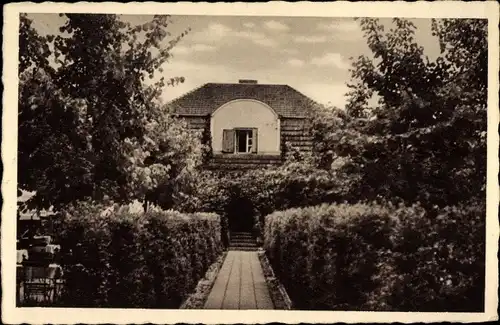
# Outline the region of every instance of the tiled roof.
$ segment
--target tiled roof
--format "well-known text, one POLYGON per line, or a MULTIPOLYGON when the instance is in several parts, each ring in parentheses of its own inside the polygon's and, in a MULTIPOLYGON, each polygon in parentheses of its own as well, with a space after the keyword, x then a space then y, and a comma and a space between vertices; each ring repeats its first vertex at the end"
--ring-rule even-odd
POLYGON ((208 83, 172 101, 167 106, 174 114, 183 115, 208 115, 227 102, 238 99, 253 99, 265 103, 274 109, 278 115, 285 117, 306 117, 308 112, 316 103, 306 96, 291 87, 287 85, 259 84, 237 83, 233 84, 223 83, 208 83))

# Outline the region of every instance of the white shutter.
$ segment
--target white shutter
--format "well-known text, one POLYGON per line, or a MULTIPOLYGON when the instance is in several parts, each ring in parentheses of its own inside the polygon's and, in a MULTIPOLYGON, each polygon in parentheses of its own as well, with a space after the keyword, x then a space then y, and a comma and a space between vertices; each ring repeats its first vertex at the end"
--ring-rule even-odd
POLYGON ((257 153, 258 151, 258 135, 257 128, 253 128, 252 131, 252 153, 257 153))

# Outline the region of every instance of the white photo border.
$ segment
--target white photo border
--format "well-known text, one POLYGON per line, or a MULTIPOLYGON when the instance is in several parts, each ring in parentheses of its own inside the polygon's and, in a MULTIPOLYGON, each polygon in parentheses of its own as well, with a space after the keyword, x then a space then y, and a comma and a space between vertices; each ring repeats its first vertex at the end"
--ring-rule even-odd
POLYGON ((266 3, 193 3, 189 2, 169 3, 146 2, 142 3, 99 3, 83 2, 71 4, 67 3, 13 3, 4 6, 3 47, 3 78, 2 159, 4 170, 2 182, 2 193, 3 197, 1 238, 2 276, 2 321, 11 324, 27 323, 32 324, 56 323, 63 324, 88 323, 92 324, 111 323, 115 324, 148 323, 199 323, 230 324, 241 323, 248 324, 278 322, 284 323, 385 322, 480 322, 497 320, 498 261, 497 257, 499 233, 498 216, 498 204, 500 199, 498 182, 499 162, 498 156, 499 142, 498 128, 499 122, 498 102, 499 40, 499 5, 494 1, 478 2, 444 1, 440 2, 333 2, 300 2, 292 3, 273 1, 266 3), (97 309, 69 308, 17 308, 15 301, 15 229, 17 193, 17 130, 19 13, 104 13, 127 14, 150 14, 167 13, 173 15, 209 15, 327 17, 381 17, 432 18, 488 18, 488 106, 487 165, 486 276, 485 309, 483 313, 354 312, 328 311, 256 311, 192 310, 97 309))

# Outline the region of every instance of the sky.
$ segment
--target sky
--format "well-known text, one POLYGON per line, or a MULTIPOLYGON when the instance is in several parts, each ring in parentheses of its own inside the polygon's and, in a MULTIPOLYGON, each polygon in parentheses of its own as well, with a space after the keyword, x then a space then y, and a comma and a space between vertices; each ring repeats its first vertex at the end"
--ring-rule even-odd
MULTIPOLYGON (((350 79, 349 69, 351 57, 372 54, 367 46, 358 22, 350 18, 314 17, 206 16, 185 16, 172 16, 172 24, 167 28, 174 36, 189 28, 192 30, 176 46, 172 52, 173 56, 163 68, 163 74, 155 73, 155 80, 163 75, 167 78, 181 76, 185 78, 185 83, 164 89, 162 98, 165 103, 206 83, 213 82, 233 83, 241 79, 253 79, 264 84, 288 84, 319 103, 343 107, 346 102, 347 83, 350 79)), ((416 39, 430 59, 434 59, 439 53, 439 46, 436 38, 431 35, 431 19, 411 19, 417 27, 416 39)), ((34 26, 42 35, 59 33, 58 29, 64 22, 65 18, 55 14, 29 14, 34 26)), ((151 20, 152 16, 142 15, 126 15, 121 18, 133 24, 140 24, 151 20)), ((382 23, 388 27, 392 26, 390 19, 381 19, 382 23)))

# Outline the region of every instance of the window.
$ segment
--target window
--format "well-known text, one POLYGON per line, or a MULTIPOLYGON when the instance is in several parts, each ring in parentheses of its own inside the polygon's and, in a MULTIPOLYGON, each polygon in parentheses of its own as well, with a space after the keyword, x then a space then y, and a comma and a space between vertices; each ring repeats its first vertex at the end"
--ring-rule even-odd
POLYGON ((250 129, 229 129, 223 130, 223 144, 222 148, 224 153, 257 153, 257 129, 250 129))
POLYGON ((252 132, 253 134, 252 130, 236 130, 235 133, 236 141, 235 139, 236 147, 236 152, 241 153, 248 153, 252 152, 252 132))

